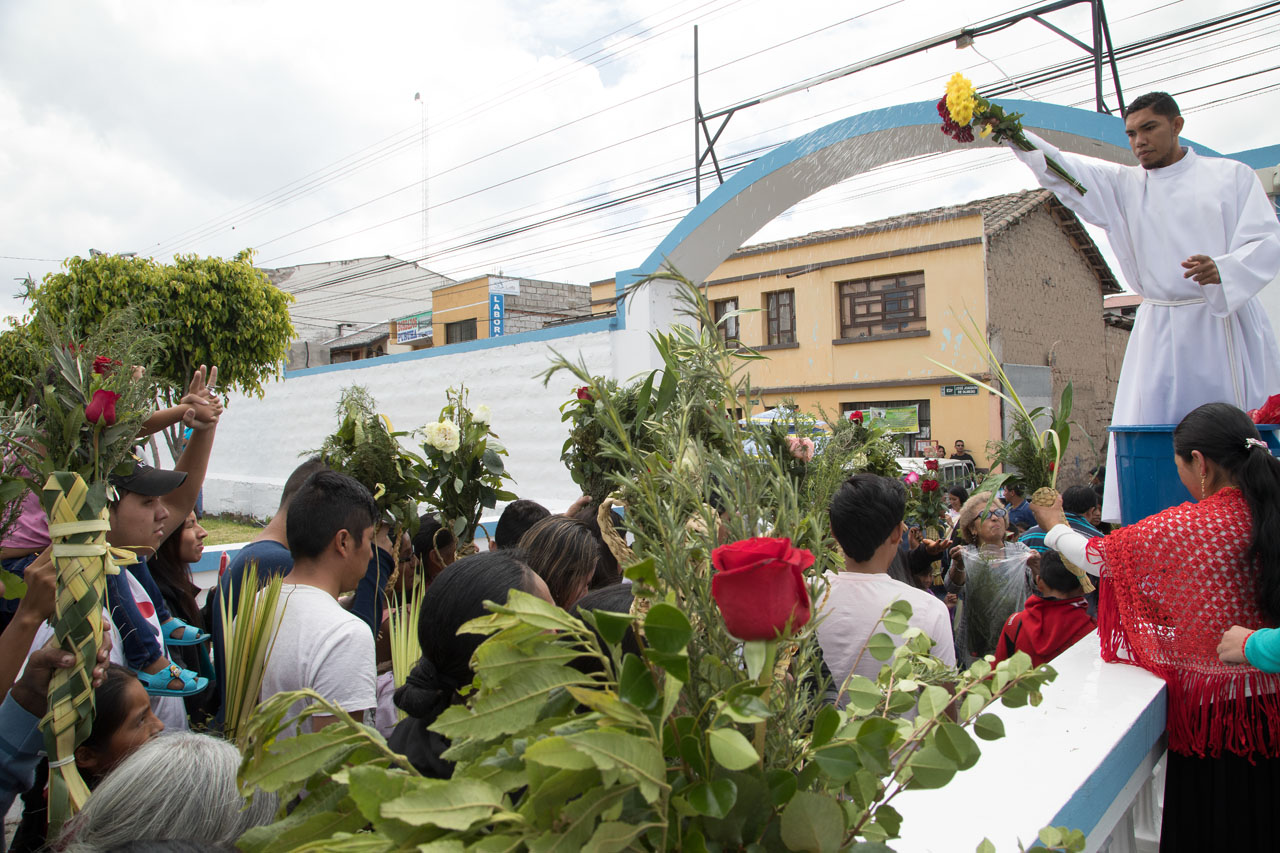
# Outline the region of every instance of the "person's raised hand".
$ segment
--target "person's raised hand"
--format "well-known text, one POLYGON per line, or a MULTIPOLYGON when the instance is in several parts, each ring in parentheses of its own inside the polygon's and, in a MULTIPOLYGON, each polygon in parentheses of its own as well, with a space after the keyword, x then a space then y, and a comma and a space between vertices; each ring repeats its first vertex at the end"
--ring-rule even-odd
POLYGON ((908 530, 908 545, 911 550, 914 550, 926 541, 923 536, 923 534, 919 527, 912 526, 908 530))
POLYGON ((56 568, 52 559, 51 547, 45 549, 24 571, 24 581, 28 590, 19 602, 14 618, 30 616, 34 625, 47 620, 54 614, 56 601, 56 568))
POLYGON ((953 546, 952 540, 948 539, 934 540, 926 539, 922 541, 928 553, 932 555, 938 555, 942 553, 953 546))
POLYGON ((1191 256, 1182 262, 1182 267, 1187 270, 1184 274, 1184 278, 1192 278, 1198 285, 1221 284, 1219 271, 1213 259, 1205 255, 1196 254, 1191 256))
POLYGON ((1032 513, 1036 520, 1038 526, 1046 533, 1058 524, 1065 523, 1065 517, 1062 506, 1062 497, 1058 494, 1053 505, 1049 506, 1042 506, 1034 501, 1028 501, 1032 513))
POLYGON ((202 364, 194 373, 186 395, 179 401, 190 408, 183 418, 183 424, 195 431, 203 431, 215 427, 223 411, 222 402, 213 390, 217 377, 218 367, 207 368, 202 364))
POLYGON ((564 515, 569 517, 573 517, 579 511, 590 505, 592 501, 591 496, 584 494, 578 498, 565 510, 564 515))
POLYGON ((954 566, 963 569, 963 565, 962 546, 956 545, 948 552, 954 566))
POLYGON ((1222 662, 1232 664, 1248 664, 1244 651, 1244 643, 1253 631, 1238 624, 1229 629, 1223 634, 1217 647, 1218 656, 1222 662))
MULTIPOLYGON (((10 695, 18 705, 36 717, 43 717, 47 710, 47 695, 50 682, 55 670, 69 668, 75 664, 75 655, 56 646, 56 640, 51 638, 46 645, 32 653, 27 660, 25 669, 10 691, 10 695)), ((109 635, 104 633, 103 641, 98 651, 96 664, 92 673, 92 687, 97 688, 105 681, 111 646, 109 635)))

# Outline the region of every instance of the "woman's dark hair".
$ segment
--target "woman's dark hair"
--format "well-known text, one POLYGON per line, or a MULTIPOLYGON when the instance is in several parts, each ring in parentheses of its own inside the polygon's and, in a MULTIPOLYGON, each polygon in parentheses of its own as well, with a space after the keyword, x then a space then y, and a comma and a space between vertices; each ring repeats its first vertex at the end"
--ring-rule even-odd
POLYGON ((147 561, 148 567, 164 598, 184 621, 198 628, 203 628, 203 618, 197 599, 201 589, 193 582, 189 565, 179 557, 182 537, 186 524, 185 520, 159 546, 154 556, 147 561))
POLYGON ((450 565, 428 587, 423 599, 417 634, 423 655, 404 685, 395 692, 395 704, 414 718, 431 721, 451 704, 455 692, 472 681, 471 658, 484 637, 474 634, 458 634, 458 630, 466 621, 486 615, 485 602, 506 603, 510 590, 531 591, 535 575, 518 552, 508 549, 468 556, 450 565))
MULTIPOLYGON (((581 619, 583 613, 597 610, 623 614, 630 613, 634 598, 631 585, 627 583, 616 583, 589 592, 574 605, 574 615, 581 619)), ((597 658, 585 655, 570 663, 578 670, 588 674, 602 672, 602 664, 597 658)), ((642 655, 642 650, 633 631, 629 628, 624 635, 621 644, 621 652, 634 654, 638 656, 642 655)), ((602 649, 607 648, 603 638, 593 630, 602 649)))
POLYGON ((1257 563, 1260 573, 1260 603, 1262 611, 1273 620, 1280 620, 1280 464, 1267 447, 1256 446, 1249 440, 1260 441, 1260 436, 1252 420, 1240 409, 1225 403, 1211 403, 1200 406, 1183 418, 1173 432, 1174 450, 1185 462, 1191 462, 1193 451, 1197 451, 1221 468, 1247 499, 1252 518, 1252 537, 1249 554, 1257 563))
POLYGON ((130 684, 140 684, 138 677, 131 670, 116 664, 107 664, 103 683, 94 690, 94 717, 89 736, 79 745, 96 751, 104 749, 108 741, 125 722, 129 709, 126 699, 126 693, 130 684))
MULTIPOLYGON (((618 583, 621 579, 620 567, 616 558, 605 543, 598 518, 599 503, 593 501, 580 509, 571 517, 584 523, 591 531, 598 543, 600 558, 595 572, 589 584, 589 589, 594 590, 606 588, 618 583)), ((618 526, 619 516, 611 511, 609 515, 610 521, 616 532, 618 526)))
POLYGON ((968 500, 970 496, 967 490, 961 486, 957 485, 947 489, 947 494, 957 497, 962 505, 968 500))
POLYGON ((595 574, 601 557, 597 538, 585 523, 565 516, 550 516, 537 523, 524 534, 520 541, 520 546, 530 567, 545 581, 555 603, 564 608, 573 607, 578 595, 586 589, 591 579, 595 574))
POLYGON ((413 550, 425 567, 428 558, 435 548, 443 549, 454 543, 455 538, 451 530, 443 527, 437 513, 423 514, 419 519, 419 528, 412 541, 413 550))

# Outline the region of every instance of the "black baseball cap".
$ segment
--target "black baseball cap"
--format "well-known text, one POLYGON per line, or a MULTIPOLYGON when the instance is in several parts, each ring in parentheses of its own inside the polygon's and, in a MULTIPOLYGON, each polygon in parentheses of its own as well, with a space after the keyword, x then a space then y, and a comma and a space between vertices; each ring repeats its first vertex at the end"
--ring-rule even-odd
POLYGON ((113 473, 109 478, 109 482, 117 489, 151 497, 167 495, 183 484, 187 476, 186 472, 158 469, 148 465, 135 455, 133 459, 134 465, 132 472, 124 475, 113 473))

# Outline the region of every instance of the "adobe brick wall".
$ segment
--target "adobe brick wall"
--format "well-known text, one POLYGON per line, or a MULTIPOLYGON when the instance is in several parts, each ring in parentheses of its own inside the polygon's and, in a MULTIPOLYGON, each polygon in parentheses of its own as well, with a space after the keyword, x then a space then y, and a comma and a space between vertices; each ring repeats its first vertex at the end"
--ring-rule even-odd
POLYGON ((1064 454, 1063 474, 1065 486, 1082 480, 1083 472, 1092 466, 1104 446, 1114 398, 1119 361, 1111 356, 1118 345, 1102 318, 1102 295, 1097 277, 1046 208, 1042 206, 1016 224, 993 237, 987 246, 987 266, 989 333, 992 346, 1002 362, 1050 366, 1053 371, 1053 394, 1056 403, 1069 380, 1074 385, 1073 436, 1064 454))
POLYGON ((590 287, 585 285, 520 279, 520 295, 508 295, 505 300, 505 312, 504 329, 507 334, 540 329, 549 322, 566 318, 590 315, 590 287))

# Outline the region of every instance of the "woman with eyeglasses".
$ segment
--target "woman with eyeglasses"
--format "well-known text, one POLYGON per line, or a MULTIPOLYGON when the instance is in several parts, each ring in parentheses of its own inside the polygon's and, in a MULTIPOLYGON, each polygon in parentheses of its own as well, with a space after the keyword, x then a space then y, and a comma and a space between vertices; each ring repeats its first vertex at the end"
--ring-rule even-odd
POLYGON ((971 496, 961 507, 956 525, 956 535, 962 544, 951 550, 952 566, 948 579, 948 591, 958 586, 964 604, 957 608, 955 629, 958 661, 962 650, 969 662, 995 652, 1003 626, 1012 614, 1020 610, 1034 590, 1032 569, 1039 555, 1019 541, 1008 541, 1008 510, 990 493, 971 496))
POLYGON ((1271 454, 1248 415, 1233 406, 1213 402, 1191 411, 1173 433, 1174 458, 1181 480, 1193 499, 1101 537, 1088 538, 1067 526, 1060 506, 1033 508, 1049 547, 1101 579, 1098 618, 1103 660, 1133 663, 1161 677, 1167 683, 1167 760, 1161 850, 1274 850, 1274 828, 1269 816, 1280 796, 1280 676, 1218 659, 1223 633, 1234 625, 1260 628, 1280 622, 1280 461, 1271 454))

